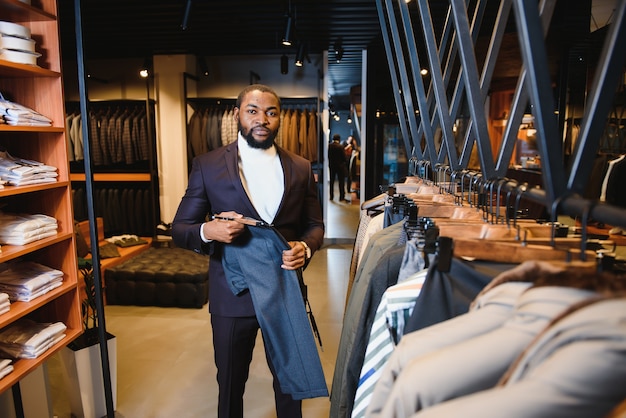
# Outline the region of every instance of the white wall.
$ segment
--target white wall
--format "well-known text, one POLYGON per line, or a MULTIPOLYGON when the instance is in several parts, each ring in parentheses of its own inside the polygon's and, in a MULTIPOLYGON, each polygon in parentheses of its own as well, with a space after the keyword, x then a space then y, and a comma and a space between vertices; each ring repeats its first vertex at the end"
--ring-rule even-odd
POLYGON ((162 220, 169 223, 173 218, 187 185, 187 160, 184 82, 183 74, 189 72, 188 68, 195 68, 195 61, 192 57, 181 55, 171 56, 154 56, 154 94, 156 98, 157 159, 159 183, 160 211, 162 220))

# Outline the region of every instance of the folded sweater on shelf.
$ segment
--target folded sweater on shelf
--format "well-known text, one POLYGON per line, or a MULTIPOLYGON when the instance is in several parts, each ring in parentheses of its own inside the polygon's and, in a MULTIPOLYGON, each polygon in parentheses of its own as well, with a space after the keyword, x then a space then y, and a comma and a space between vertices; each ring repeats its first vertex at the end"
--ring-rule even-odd
POLYGON ((63 272, 38 263, 28 261, 22 262, 4 263, 0 268, 0 291, 5 292, 12 301, 22 301, 27 302, 37 297, 62 284, 63 276, 63 272))
POLYGON ((66 325, 61 322, 49 323, 40 323, 24 318, 15 322, 0 333, 0 350, 13 358, 24 358, 29 359, 36 358, 55 344, 63 339, 65 335, 66 325))

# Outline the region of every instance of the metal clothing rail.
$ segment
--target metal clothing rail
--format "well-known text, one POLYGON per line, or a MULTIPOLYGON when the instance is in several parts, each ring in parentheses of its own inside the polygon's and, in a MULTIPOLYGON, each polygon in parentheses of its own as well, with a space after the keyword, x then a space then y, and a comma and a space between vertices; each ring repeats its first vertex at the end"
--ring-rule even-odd
POLYGON ((542 204, 555 219, 557 212, 626 228, 626 209, 582 198, 589 177, 626 59, 626 0, 618 0, 596 68, 593 82, 588 90, 584 114, 573 154, 566 166, 548 63, 546 39, 557 0, 542 0, 538 3, 522 0, 501 0, 491 35, 487 55, 479 72, 475 44, 482 23, 487 0, 449 0, 449 10, 438 45, 428 0, 418 0, 409 4, 404 0, 376 0, 391 77, 400 128, 408 155, 423 166, 447 166, 450 173, 468 169, 471 151, 476 147, 482 176, 485 181, 507 183, 505 176, 515 145, 517 131, 527 108, 532 109, 542 167, 542 188, 523 190, 524 198, 542 204), (497 57, 500 52, 506 25, 512 12, 515 20, 522 63, 501 145, 494 158, 485 108, 497 57), (426 87, 419 72, 425 66, 418 53, 416 36, 424 40, 430 79, 426 87), (454 121, 459 117, 461 104, 465 102, 467 123, 464 132, 453 134, 454 121), (451 80, 453 72, 457 77, 452 88, 451 80))

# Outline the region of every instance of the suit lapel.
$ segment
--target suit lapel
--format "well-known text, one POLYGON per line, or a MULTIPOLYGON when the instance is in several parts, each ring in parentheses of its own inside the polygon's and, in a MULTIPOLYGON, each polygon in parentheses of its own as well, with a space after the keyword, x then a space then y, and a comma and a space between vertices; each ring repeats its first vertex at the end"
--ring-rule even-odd
POLYGON ((291 164, 289 158, 284 150, 277 145, 276 146, 278 156, 280 160, 283 172, 284 184, 284 188, 283 193, 279 207, 276 213, 275 219, 279 218, 282 210, 285 204, 289 191, 291 183, 291 164))

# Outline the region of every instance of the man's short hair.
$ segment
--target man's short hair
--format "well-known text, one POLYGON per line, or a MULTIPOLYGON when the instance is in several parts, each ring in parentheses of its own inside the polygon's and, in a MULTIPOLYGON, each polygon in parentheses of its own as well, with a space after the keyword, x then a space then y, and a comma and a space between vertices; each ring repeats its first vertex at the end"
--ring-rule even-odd
POLYGON ((239 94, 236 101, 236 108, 240 108, 244 97, 250 92, 255 91, 259 91, 265 93, 269 93, 275 96, 278 101, 279 109, 281 106, 281 102, 280 98, 274 90, 268 86, 261 84, 252 84, 243 89, 239 94))
POLYGON ((333 141, 340 141, 341 137, 340 134, 334 134, 332 138, 333 141))

